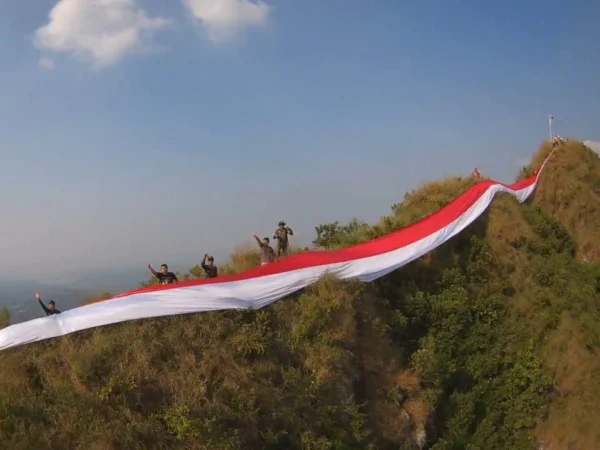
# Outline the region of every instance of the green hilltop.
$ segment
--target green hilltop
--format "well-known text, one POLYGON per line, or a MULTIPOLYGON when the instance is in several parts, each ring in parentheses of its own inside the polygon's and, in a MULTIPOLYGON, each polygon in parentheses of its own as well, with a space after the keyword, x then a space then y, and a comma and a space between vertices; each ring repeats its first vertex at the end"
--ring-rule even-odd
MULTIPOLYGON (((596 425, 600 412, 600 267, 595 261, 600 254, 600 158, 578 141, 567 141, 549 161, 534 198, 522 205, 509 195, 500 194, 486 213, 462 233, 424 257, 372 283, 343 282, 329 277, 293 296, 258 311, 230 311, 161 318, 114 325, 0 352, 0 449, 124 449, 313 449, 535 449, 600 448, 600 431, 596 425)), ((455 177, 421 186, 392 207, 392 213, 373 226, 354 219, 350 224, 324 224, 317 227, 316 246, 337 249, 372 239, 402 228, 449 203, 475 182, 471 177, 455 177)), ((258 254, 250 249, 234 254, 222 273, 236 273, 258 264, 258 254)), ((519 176, 530 174, 552 150, 546 142, 519 176)), ((200 277, 197 266, 181 278, 200 277)))

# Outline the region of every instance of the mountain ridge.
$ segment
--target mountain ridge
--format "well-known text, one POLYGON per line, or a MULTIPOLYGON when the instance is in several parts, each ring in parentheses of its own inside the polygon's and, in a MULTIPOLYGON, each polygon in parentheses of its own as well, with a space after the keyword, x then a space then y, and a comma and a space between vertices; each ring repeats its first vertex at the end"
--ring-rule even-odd
MULTIPOLYGON (((194 448, 203 449, 266 448, 431 448, 436 450, 460 448, 596 448, 600 437, 593 427, 600 402, 600 364, 595 356, 600 347, 600 266, 594 260, 599 250, 595 240, 600 203, 593 186, 600 181, 600 158, 578 141, 567 141, 551 158, 532 199, 521 205, 507 195, 500 195, 476 222, 436 250, 373 283, 363 284, 326 278, 286 300, 259 311, 233 311, 151 319, 97 329, 0 353, 0 444, 6 448, 194 448)), ((407 194, 379 224, 369 225, 356 220, 345 227, 317 227, 316 245, 328 249, 363 242, 409 224, 449 203, 474 182, 471 177, 455 177, 427 184, 407 194)), ((237 273, 259 264, 258 254, 253 250, 233 255, 223 272, 237 273)), ((545 142, 519 176, 535 171, 553 148, 545 142)), ((188 276, 200 275, 194 267, 188 276)))

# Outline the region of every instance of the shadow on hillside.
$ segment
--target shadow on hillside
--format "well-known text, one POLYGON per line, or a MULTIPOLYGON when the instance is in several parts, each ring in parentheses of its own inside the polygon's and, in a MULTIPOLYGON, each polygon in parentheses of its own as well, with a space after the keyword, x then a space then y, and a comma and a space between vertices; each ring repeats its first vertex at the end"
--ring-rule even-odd
POLYGON ((455 236, 438 248, 409 264, 389 274, 376 282, 381 294, 389 298, 395 298, 394 306, 400 306, 406 301, 406 293, 411 292, 418 286, 428 292, 435 292, 440 281, 444 270, 456 267, 466 268, 470 251, 472 247, 472 238, 476 237, 483 240, 486 235, 489 222, 489 209, 462 232, 455 236))
MULTIPOLYGON (((436 306, 421 300, 423 295, 439 293, 446 273, 455 269, 466 272, 470 259, 478 250, 478 244, 485 239, 489 222, 489 209, 465 230, 432 252, 366 286, 357 304, 355 320, 358 334, 357 341, 362 343, 363 347, 357 349, 355 356, 358 376, 354 384, 354 393, 359 402, 372 403, 366 408, 369 415, 379 419, 373 421, 375 434, 378 442, 377 448, 386 449, 398 448, 398 442, 403 440, 402 435, 411 430, 409 440, 418 443, 419 429, 430 444, 445 431, 444 421, 436 412, 432 412, 419 392, 428 383, 414 378, 411 359, 430 330, 431 309, 436 306), (389 358, 396 363, 378 361, 379 365, 373 364, 373 351, 386 354, 382 344, 375 345, 374 335, 381 331, 372 324, 384 317, 393 317, 396 313, 407 320, 400 327, 390 323, 391 344, 389 358), (374 401, 382 390, 400 393, 397 402, 400 409, 393 414, 379 412, 374 401), (394 363, 396 372, 393 376, 387 370, 394 363), (407 416, 405 420, 399 420, 403 413, 407 416), (406 380, 412 380, 409 387, 406 380)), ((469 384, 468 378, 458 370, 448 382, 447 389, 469 384)), ((380 401, 385 403, 390 399, 380 401)))

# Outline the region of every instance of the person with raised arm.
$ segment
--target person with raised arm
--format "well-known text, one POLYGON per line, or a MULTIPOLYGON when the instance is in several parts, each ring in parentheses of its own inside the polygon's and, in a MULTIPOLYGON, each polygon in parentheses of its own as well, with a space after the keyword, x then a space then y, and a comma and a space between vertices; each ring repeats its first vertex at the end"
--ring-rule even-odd
POLYGON ((208 254, 205 254, 203 259, 201 263, 201 266, 205 273, 207 278, 214 278, 218 277, 218 270, 217 266, 214 265, 214 260, 213 256, 209 256, 208 254), (208 264, 206 264, 207 259, 208 260, 208 264))
POLYGON ((270 245, 270 241, 268 237, 266 237, 261 241, 258 235, 254 234, 254 238, 255 238, 260 248, 261 258, 261 266, 272 262, 278 260, 273 249, 270 245))
POLYGON ((168 270, 167 264, 162 264, 160 273, 156 272, 149 263, 148 268, 154 277, 158 279, 160 285, 176 283, 178 282, 176 275, 168 270))
POLYGON ((57 314, 61 314, 61 311, 57 309, 54 300, 50 300, 48 306, 48 307, 44 304, 39 293, 37 292, 36 291, 35 295, 40 305, 46 314, 46 316, 54 315, 57 314))
POLYGON ((280 257, 282 253, 286 256, 289 256, 289 240, 288 235, 291 236, 294 234, 292 229, 286 225, 285 221, 280 221, 278 225, 279 225, 274 234, 273 238, 277 240, 277 256, 280 257))

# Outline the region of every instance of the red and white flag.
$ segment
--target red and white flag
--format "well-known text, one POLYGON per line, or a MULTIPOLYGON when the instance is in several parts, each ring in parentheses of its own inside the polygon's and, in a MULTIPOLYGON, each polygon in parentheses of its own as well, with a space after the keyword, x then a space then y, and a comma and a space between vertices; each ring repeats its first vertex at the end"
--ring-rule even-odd
POLYGON ((69 334, 78 331, 138 319, 232 309, 260 309, 314 283, 327 273, 343 280, 355 279, 365 282, 371 282, 425 255, 461 232, 485 212, 498 192, 511 194, 520 202, 527 200, 534 192, 541 174, 553 151, 543 162, 536 175, 510 185, 490 180, 484 183, 477 183, 443 208, 407 227, 370 241, 339 250, 305 252, 234 275, 222 275, 216 278, 182 281, 167 285, 158 285, 127 292, 109 299, 89 304, 53 315, 15 324, 0 330, 0 350, 69 334))

